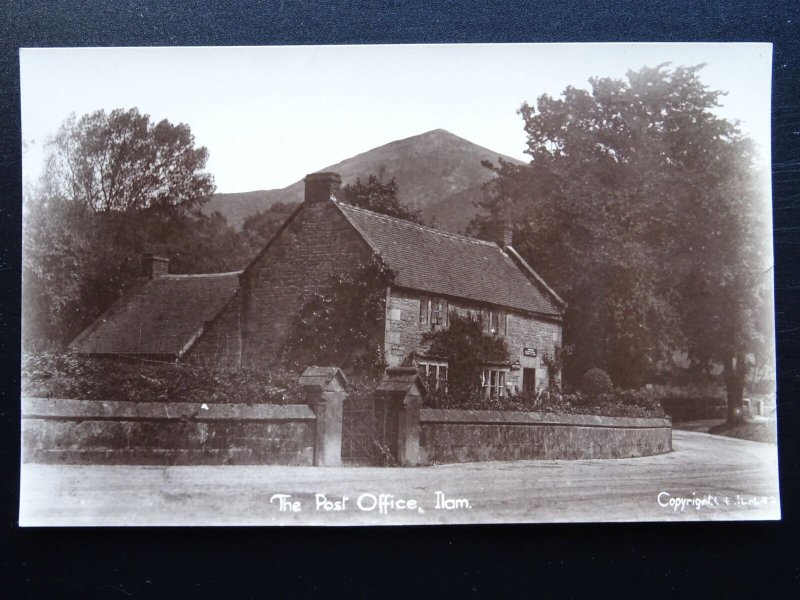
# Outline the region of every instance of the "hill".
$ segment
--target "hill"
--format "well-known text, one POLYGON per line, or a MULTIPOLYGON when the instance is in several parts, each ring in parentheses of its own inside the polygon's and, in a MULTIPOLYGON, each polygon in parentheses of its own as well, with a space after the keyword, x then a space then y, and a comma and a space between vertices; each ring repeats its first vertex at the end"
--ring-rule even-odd
MULTIPOLYGON (((389 143, 318 170, 339 172, 345 184, 352 183, 359 177, 365 179, 371 174, 381 175, 385 180, 395 177, 398 184, 400 200, 409 205, 421 209, 426 221, 435 216, 438 226, 453 231, 463 230, 476 211, 471 201, 479 196, 480 186, 492 177, 492 172, 480 165, 483 160, 497 162, 498 155, 512 162, 520 162, 471 142, 442 129, 437 129, 419 135, 389 143)), ((204 209, 210 212, 216 210, 223 214, 233 226, 239 229, 247 216, 266 209, 276 202, 302 202, 304 186, 302 180, 282 189, 215 195, 204 209)))
POLYGON ((423 211, 423 220, 437 228, 456 233, 464 234, 472 218, 477 214, 478 209, 474 204, 484 198, 482 183, 453 194, 431 203, 423 211))

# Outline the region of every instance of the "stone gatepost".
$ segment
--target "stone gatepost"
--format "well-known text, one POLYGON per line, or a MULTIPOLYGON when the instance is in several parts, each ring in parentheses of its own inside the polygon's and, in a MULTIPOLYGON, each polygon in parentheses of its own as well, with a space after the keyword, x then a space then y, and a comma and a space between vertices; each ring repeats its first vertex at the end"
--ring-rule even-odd
POLYGON ((303 387, 308 403, 316 415, 316 435, 314 453, 314 466, 342 466, 342 430, 343 404, 347 395, 346 388, 347 380, 343 372, 338 367, 321 367, 311 366, 306 368, 298 381, 303 387))
POLYGON ((425 384, 414 367, 391 367, 386 369, 384 376, 376 389, 376 400, 386 402, 386 410, 396 412, 397 419, 388 419, 392 423, 397 423, 396 431, 387 431, 386 434, 390 447, 396 447, 397 452, 396 458, 400 466, 416 466, 419 461, 419 445, 420 427, 419 422, 421 402, 425 392, 425 384), (396 446, 392 442, 396 441, 396 446))

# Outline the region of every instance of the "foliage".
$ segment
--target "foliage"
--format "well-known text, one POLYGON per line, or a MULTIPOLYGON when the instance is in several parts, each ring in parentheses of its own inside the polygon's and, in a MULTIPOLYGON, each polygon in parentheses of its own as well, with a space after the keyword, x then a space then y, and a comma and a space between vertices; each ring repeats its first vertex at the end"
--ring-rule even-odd
POLYGON ((427 353, 433 356, 439 356, 447 359, 449 367, 448 376, 448 394, 465 398, 480 392, 482 367, 487 362, 508 362, 509 358, 508 348, 503 338, 486 333, 482 316, 460 315, 453 310, 448 317, 449 323, 447 328, 423 333, 422 342, 428 346, 427 353))
POLYGON ((568 380, 595 364, 607 371, 618 384, 634 388, 673 368, 673 352, 686 349, 695 365, 708 370, 713 363, 725 365, 731 406, 738 404, 749 354, 769 354, 771 283, 765 196, 761 194, 751 145, 733 124, 715 115, 722 93, 708 89, 699 78, 700 67, 668 68, 662 65, 628 72, 626 80, 592 78, 589 91, 568 86, 559 98, 542 95, 534 106, 525 103, 520 110, 528 138, 529 165, 519 166, 502 161, 490 166, 498 176, 487 184, 487 198, 481 203, 484 213, 473 222, 471 230, 480 233, 499 215, 515 222, 515 249, 569 302, 564 325, 564 342, 575 344, 575 353, 567 367, 568 380))
POLYGON ((563 394, 545 388, 535 398, 513 395, 496 398, 487 398, 478 391, 463 396, 435 391, 425 396, 425 406, 431 408, 440 408, 478 410, 525 411, 559 414, 586 414, 617 417, 664 417, 664 412, 658 400, 647 390, 622 390, 609 394, 588 395, 578 392, 570 394, 563 394))
POLYGON ((153 207, 179 206, 193 209, 210 198, 215 188, 212 175, 203 172, 209 154, 205 147, 196 147, 189 126, 185 124, 174 125, 165 119, 156 124, 134 108, 128 110, 117 109, 107 114, 103 109, 78 118, 73 114, 65 120, 56 134, 49 140, 46 167, 46 195, 67 198, 82 204, 94 212, 138 210, 153 207))
POLYGON ((297 384, 295 374, 279 370, 200 368, 187 365, 149 362, 119 358, 94 358, 83 355, 67 353, 37 353, 22 355, 22 395, 33 397, 102 400, 119 400, 139 402, 172 402, 185 401, 211 403, 261 403, 284 404, 306 403, 301 386, 297 384))
POLYGON ((551 395, 545 398, 543 405, 551 410, 571 410, 575 412, 611 416, 619 416, 660 417, 665 415, 660 404, 649 391, 641 389, 639 390, 621 390, 609 393, 577 393, 562 395, 551 395))
POLYGON ((343 198, 346 203, 380 213, 418 223, 422 223, 421 211, 407 206, 398 199, 398 187, 394 177, 388 183, 384 183, 381 177, 369 175, 367 183, 363 183, 359 177, 354 184, 349 184, 343 187, 343 198))
POLYGON ((613 393, 614 387, 611 379, 607 373, 601 369, 597 368, 590 369, 582 376, 580 388, 581 392, 590 396, 595 396, 601 394, 608 394, 613 393))
POLYGON ((548 389, 557 390, 561 390, 561 375, 565 364, 574 351, 574 346, 570 345, 563 347, 556 345, 552 355, 546 352, 542 356, 542 362, 546 367, 548 375, 548 389))
POLYGON ((282 351, 282 359, 285 364, 297 369, 309 365, 334 366, 368 372, 381 372, 385 366, 382 343, 386 286, 393 278, 393 274, 378 257, 373 257, 367 262, 359 264, 353 268, 345 268, 332 274, 326 289, 312 293, 303 300, 301 309, 294 319, 282 351))
POLYGON ((714 381, 702 384, 672 385, 651 385, 649 388, 654 396, 659 399, 682 399, 689 400, 699 398, 704 398, 715 399, 724 401, 725 395, 725 390, 718 382, 714 381))
MULTIPOLYGON (((150 144, 163 144, 163 148, 146 150, 149 157, 154 151, 159 163, 168 162, 168 152, 194 153, 186 144, 192 140, 188 127, 182 124, 174 128, 166 122, 145 126, 146 117, 134 111, 114 111, 111 117, 100 118, 96 113, 78 121, 69 118, 49 147, 51 155, 37 190, 25 202, 23 216, 23 340, 28 349, 34 345, 59 347, 68 342, 129 288, 141 274, 141 254, 152 252, 171 258, 170 271, 176 273, 223 271, 239 268, 243 265, 237 234, 218 213, 204 215, 194 208, 213 187, 210 177, 199 171, 188 173, 190 167, 202 168, 204 161, 178 158, 159 188, 170 192, 169 198, 153 191, 139 197, 119 183, 108 186, 101 182, 113 175, 96 171, 105 163, 94 153, 78 157, 77 152, 97 152, 98 139, 104 140, 102 147, 113 167, 119 169, 118 177, 128 177, 131 164, 138 164, 131 153, 140 146, 131 142, 131 136, 144 135, 141 130, 150 131, 150 144), (93 165, 99 182, 90 183, 86 177, 73 187, 63 185, 64 173, 58 170, 66 164, 82 164, 81 160, 93 165), (137 131, 127 132, 120 128, 127 122, 137 131), (97 186, 103 187, 103 197, 92 191, 97 186), (174 169, 188 169, 180 177, 174 169), (78 138, 71 141, 66 137, 70 132, 78 138), (65 145, 72 154, 64 157, 65 145), (107 121, 108 130, 99 129, 107 121), (118 189, 119 197, 109 194, 118 189)), ((155 185, 152 181, 138 182, 134 175, 125 185, 155 185)), ((161 171, 152 169, 147 177, 154 178, 161 171)))

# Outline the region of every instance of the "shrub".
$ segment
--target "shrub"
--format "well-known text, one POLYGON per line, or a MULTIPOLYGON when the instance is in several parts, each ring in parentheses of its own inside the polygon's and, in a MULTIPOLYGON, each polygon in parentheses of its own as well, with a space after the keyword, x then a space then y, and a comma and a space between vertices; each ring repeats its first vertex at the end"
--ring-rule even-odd
POLYGON ((608 394, 589 395, 579 392, 563 394, 549 389, 543 389, 534 399, 524 396, 508 396, 500 398, 485 398, 480 392, 461 396, 444 393, 440 390, 434 390, 425 395, 424 406, 431 408, 441 408, 481 410, 528 411, 561 414, 583 414, 616 417, 664 417, 664 412, 659 402, 646 390, 623 390, 608 394))
POLYGON ((449 314, 449 324, 447 328, 423 333, 422 342, 429 345, 428 352, 433 355, 445 357, 449 362, 448 388, 451 395, 455 397, 470 397, 481 394, 481 373, 485 362, 507 362, 509 358, 508 348, 503 338, 485 333, 484 322, 481 316, 461 315, 452 310, 449 314))
POLYGON ((84 355, 65 353, 24 354, 22 364, 22 394, 31 397, 66 398, 96 400, 119 400, 141 402, 265 403, 280 404, 305 403, 305 398, 295 373, 283 370, 237 369, 205 367, 117 358, 95 358, 84 355))
POLYGON ((562 347, 556 345, 552 355, 546 352, 542 356, 542 363, 546 366, 548 375, 548 389, 555 390, 561 389, 561 374, 564 368, 565 363, 570 359, 574 352, 574 345, 569 345, 562 347))
POLYGON ((569 414, 589 414, 602 416, 623 417, 664 417, 664 412, 659 402, 646 390, 619 390, 612 393, 606 393, 591 395, 579 392, 567 394, 546 393, 541 396, 540 403, 536 410, 547 412, 569 414))
POLYGON ((614 387, 610 377, 606 372, 601 369, 594 367, 585 372, 581 380, 580 392, 591 397, 598 396, 602 394, 610 394, 614 392, 614 387))

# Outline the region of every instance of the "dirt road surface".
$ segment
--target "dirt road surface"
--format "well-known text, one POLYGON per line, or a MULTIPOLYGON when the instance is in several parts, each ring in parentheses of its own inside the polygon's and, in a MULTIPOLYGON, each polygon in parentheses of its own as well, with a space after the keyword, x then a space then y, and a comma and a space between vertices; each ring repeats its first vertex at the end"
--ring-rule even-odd
POLYGON ((759 520, 780 518, 777 473, 777 449, 773 445, 676 430, 673 434, 674 452, 654 457, 608 460, 489 462, 409 468, 210 466, 184 467, 22 465, 20 523, 27 526, 186 525, 354 525, 622 521, 759 520))

